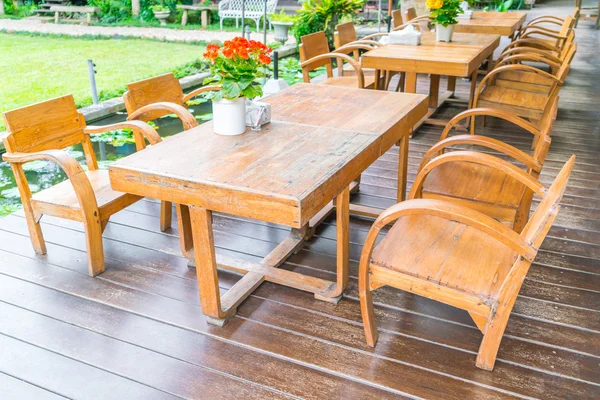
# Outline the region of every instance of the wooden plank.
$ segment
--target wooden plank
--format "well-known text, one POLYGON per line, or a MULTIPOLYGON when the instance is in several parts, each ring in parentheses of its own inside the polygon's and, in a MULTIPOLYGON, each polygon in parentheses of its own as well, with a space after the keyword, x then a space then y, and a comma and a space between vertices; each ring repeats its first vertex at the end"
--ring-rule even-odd
POLYGON ((31 384, 23 380, 15 378, 6 374, 0 373, 0 397, 7 399, 20 400, 27 400, 35 398, 41 400, 52 400, 67 399, 64 397, 31 384))
POLYGON ((149 398, 164 399, 179 399, 177 397, 83 363, 7 336, 1 334, 0 339, 0 347, 4 350, 0 359, 0 371, 34 385, 68 398, 90 398, 121 399, 125 398, 145 400, 149 398))
POLYGON ((167 354, 194 365, 203 366, 232 375, 246 381, 252 381, 302 398, 319 398, 312 392, 315 385, 323 390, 322 395, 335 394, 345 387, 369 397, 369 393, 386 398, 390 397, 389 393, 358 383, 349 382, 342 378, 274 357, 206 335, 193 332, 134 314, 90 300, 83 299, 54 290, 11 278, 3 275, 0 279, 0 285, 3 289, 0 297, 3 301, 74 325, 95 332, 163 354, 167 354), (119 321, 120 324, 137 326, 137 330, 115 329, 116 325, 110 321, 119 321), (268 375, 264 371, 278 371, 278 379, 274 380, 268 375), (108 317, 90 319, 88 315, 100 315, 108 317), (263 369, 255 368, 259 363, 263 369), (222 357, 225 353, 230 357, 222 357))

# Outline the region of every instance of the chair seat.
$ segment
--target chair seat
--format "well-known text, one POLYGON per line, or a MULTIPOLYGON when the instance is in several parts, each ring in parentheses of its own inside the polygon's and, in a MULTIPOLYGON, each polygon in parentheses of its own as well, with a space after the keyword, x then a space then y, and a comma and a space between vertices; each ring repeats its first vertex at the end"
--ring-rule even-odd
MULTIPOLYGON (((356 73, 354 69, 350 70, 345 70, 343 76, 336 76, 322 80, 316 83, 320 84, 332 86, 337 86, 358 88, 358 85, 356 73)), ((364 79, 364 87, 370 89, 374 87, 375 75, 375 70, 368 69, 363 71, 364 79)))
POLYGON ((433 198, 450 200, 474 208, 491 217, 504 222, 509 222, 512 228, 517 210, 523 198, 525 191, 525 186, 520 182, 498 170, 484 165, 466 162, 454 162, 439 165, 431 171, 425 180, 422 191, 422 198, 433 198))
POLYGON ((548 99, 548 95, 494 85, 489 85, 480 93, 477 105, 479 107, 489 107, 502 109, 516 114, 520 116, 528 118, 539 119, 542 114, 548 99))
POLYGON ((496 299, 501 285, 519 255, 505 245, 490 236, 464 224, 434 216, 412 215, 400 218, 393 226, 382 241, 377 245, 372 254, 371 264, 417 278, 432 286, 432 288, 443 286, 474 296, 488 303, 496 299))
MULTIPOLYGON (((69 179, 64 181, 40 192, 32 196, 32 207, 44 214, 54 215, 58 213, 62 216, 66 216, 72 219, 80 220, 81 208, 73 187, 69 179)), ((98 207, 102 215, 102 218, 106 218, 140 199, 141 197, 125 193, 115 191, 111 189, 109 177, 107 170, 89 170, 86 174, 94 191, 98 207)))

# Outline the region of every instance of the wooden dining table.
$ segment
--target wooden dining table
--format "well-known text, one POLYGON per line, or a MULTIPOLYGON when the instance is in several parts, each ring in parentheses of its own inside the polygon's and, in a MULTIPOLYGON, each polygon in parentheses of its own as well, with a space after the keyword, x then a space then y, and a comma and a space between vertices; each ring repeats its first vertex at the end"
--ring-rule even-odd
POLYGON ((517 30, 521 28, 527 16, 527 12, 494 12, 474 11, 472 19, 457 18, 458 23, 454 29, 455 33, 495 34, 512 38, 517 30))
MULTIPOLYGON (((429 109, 425 117, 415 125, 415 129, 423 123, 446 126, 447 121, 431 118, 446 101, 454 97, 457 77, 471 77, 471 82, 468 103, 470 109, 477 83, 478 70, 482 63, 487 59, 489 63, 493 63, 493 54, 500 42, 500 36, 496 34, 483 34, 455 33, 451 42, 436 42, 435 32, 424 32, 421 36, 421 42, 419 46, 391 44, 381 46, 365 53, 361 59, 362 67, 375 69, 375 89, 379 89, 378 84, 379 78, 384 71, 405 72, 405 93, 416 93, 417 79, 417 73, 430 74, 429 103, 429 109), (441 95, 439 89, 441 76, 448 76, 447 90, 441 95)), ((458 128, 467 129, 462 126, 458 128)))
POLYGON ((210 324, 222 325, 235 314, 238 305, 265 280, 313 293, 317 299, 333 302, 339 301, 348 281, 349 217, 350 184, 386 150, 407 135, 409 128, 425 114, 427 106, 426 96, 379 92, 346 88, 333 88, 301 84, 267 100, 273 105, 271 122, 258 131, 247 130, 244 134, 236 136, 215 135, 211 121, 178 134, 158 144, 119 160, 109 167, 110 180, 114 190, 176 203, 182 252, 196 268, 202 310, 210 324), (290 235, 259 262, 252 262, 216 252, 212 224, 213 212, 223 213, 283 225, 291 228, 290 235), (336 281, 330 281, 278 268, 290 255, 300 250, 307 236, 310 221, 331 202, 335 203, 337 232, 336 281), (221 297, 219 290, 218 267, 245 275, 221 297))

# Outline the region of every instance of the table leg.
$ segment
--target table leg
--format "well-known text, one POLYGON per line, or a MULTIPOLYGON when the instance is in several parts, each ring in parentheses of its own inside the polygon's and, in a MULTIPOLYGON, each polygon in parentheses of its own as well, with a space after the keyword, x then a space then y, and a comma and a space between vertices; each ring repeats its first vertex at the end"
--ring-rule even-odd
POLYGON ((453 95, 456 89, 456 76, 448 76, 447 86, 447 90, 451 92, 452 92, 453 95))
POLYGON ((492 70, 494 66, 494 62, 493 53, 488 57, 488 64, 487 73, 490 73, 492 70))
MULTIPOLYGON (((478 72, 477 70, 472 73, 471 78, 471 83, 470 87, 469 96, 468 109, 474 108, 473 107, 473 105, 475 93, 477 86, 477 82, 478 72)), ((473 115, 470 122, 472 127, 471 132, 474 133, 475 121, 476 117, 474 116, 473 115)), ((469 129, 469 125, 468 118, 465 127, 465 129, 469 129)))
POLYGON ((438 107, 439 93, 440 75, 435 75, 431 74, 430 77, 429 103, 429 107, 432 108, 437 109, 438 107))
POLYGON ((408 93, 416 93, 417 79, 417 73, 413 72, 406 72, 405 83, 405 92, 408 93))
POLYGON ((376 68, 374 75, 374 82, 373 86, 374 90, 378 90, 379 88, 379 82, 381 75, 381 70, 377 69, 376 68))
POLYGON ((408 135, 403 135, 399 142, 398 174, 397 202, 405 201, 406 197, 407 177, 408 168, 409 146, 409 140, 408 135))
POLYGON ((183 255, 189 259, 191 258, 190 252, 193 248, 192 225, 191 226, 189 207, 185 205, 176 204, 176 211, 178 223, 179 234, 180 240, 180 244, 183 255))
POLYGON ((224 319, 228 314, 221 309, 221 300, 218 281, 217 266, 212 225, 212 212, 201 207, 191 206, 189 210, 194 247, 194 251, 198 284, 200 295, 200 300, 202 311, 206 316, 218 319, 224 319))
POLYGON ((184 9, 182 15, 182 20, 181 25, 183 26, 187 25, 188 17, 188 10, 186 9, 184 9))
POLYGON ((336 211, 336 216, 337 234, 336 238, 337 246, 337 258, 336 256, 337 271, 336 284, 331 290, 321 294, 315 294, 315 299, 336 303, 340 300, 349 280, 349 247, 350 243, 349 238, 349 203, 350 193, 349 188, 345 188, 335 199, 336 211))

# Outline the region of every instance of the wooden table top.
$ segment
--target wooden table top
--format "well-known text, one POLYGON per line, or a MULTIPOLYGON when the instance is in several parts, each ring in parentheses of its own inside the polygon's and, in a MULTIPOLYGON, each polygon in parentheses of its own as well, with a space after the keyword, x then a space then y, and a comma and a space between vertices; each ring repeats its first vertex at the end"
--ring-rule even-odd
POLYGON ((508 12, 504 13, 498 12, 490 12, 474 11, 472 19, 457 19, 458 23, 455 27, 455 33, 462 33, 497 34, 503 36, 510 36, 522 26, 527 14, 524 12, 508 12))
POLYGON ((500 42, 500 36, 496 34, 478 34, 454 33, 452 43, 437 42, 435 38, 435 32, 423 32, 421 38, 421 46, 389 44, 369 51, 362 56, 361 63, 363 67, 384 70, 425 73, 440 75, 458 76, 462 77, 470 75, 497 48, 500 42))
POLYGON ((382 153, 388 150, 398 139, 395 130, 413 126, 419 121, 419 115, 427 112, 427 96, 414 94, 379 91, 302 83, 298 83, 285 90, 262 100, 271 104, 273 121, 287 122, 355 130, 366 133, 380 135, 385 132, 382 143, 382 153))
MULTIPOLYGON (((224 136, 213 134, 212 121, 181 133, 145 150, 126 157, 109 167, 112 187, 116 190, 178 203, 203 207, 207 209, 300 228, 380 156, 383 141, 396 124, 390 119, 388 123, 374 123, 370 129, 354 129, 350 121, 336 128, 337 123, 329 121, 321 126, 317 124, 320 115, 323 123, 325 99, 312 97, 312 108, 308 97, 304 104, 305 112, 315 117, 314 124, 278 121, 283 111, 276 108, 272 121, 257 132, 248 129, 244 135, 224 136)), ((358 109, 366 97, 374 103, 380 102, 390 108, 389 114, 396 113, 396 121, 407 120, 409 114, 417 113, 409 119, 421 118, 426 110, 426 96, 400 94, 380 92, 380 96, 372 96, 369 91, 348 89, 344 102, 335 103, 343 97, 337 89, 328 106, 332 113, 334 108, 339 112, 347 106, 354 110, 356 121, 363 119, 373 121, 372 108, 360 113, 358 109)), ((311 88, 293 88, 289 92, 309 96, 311 88)), ((288 98, 285 92, 281 98, 288 98)))

